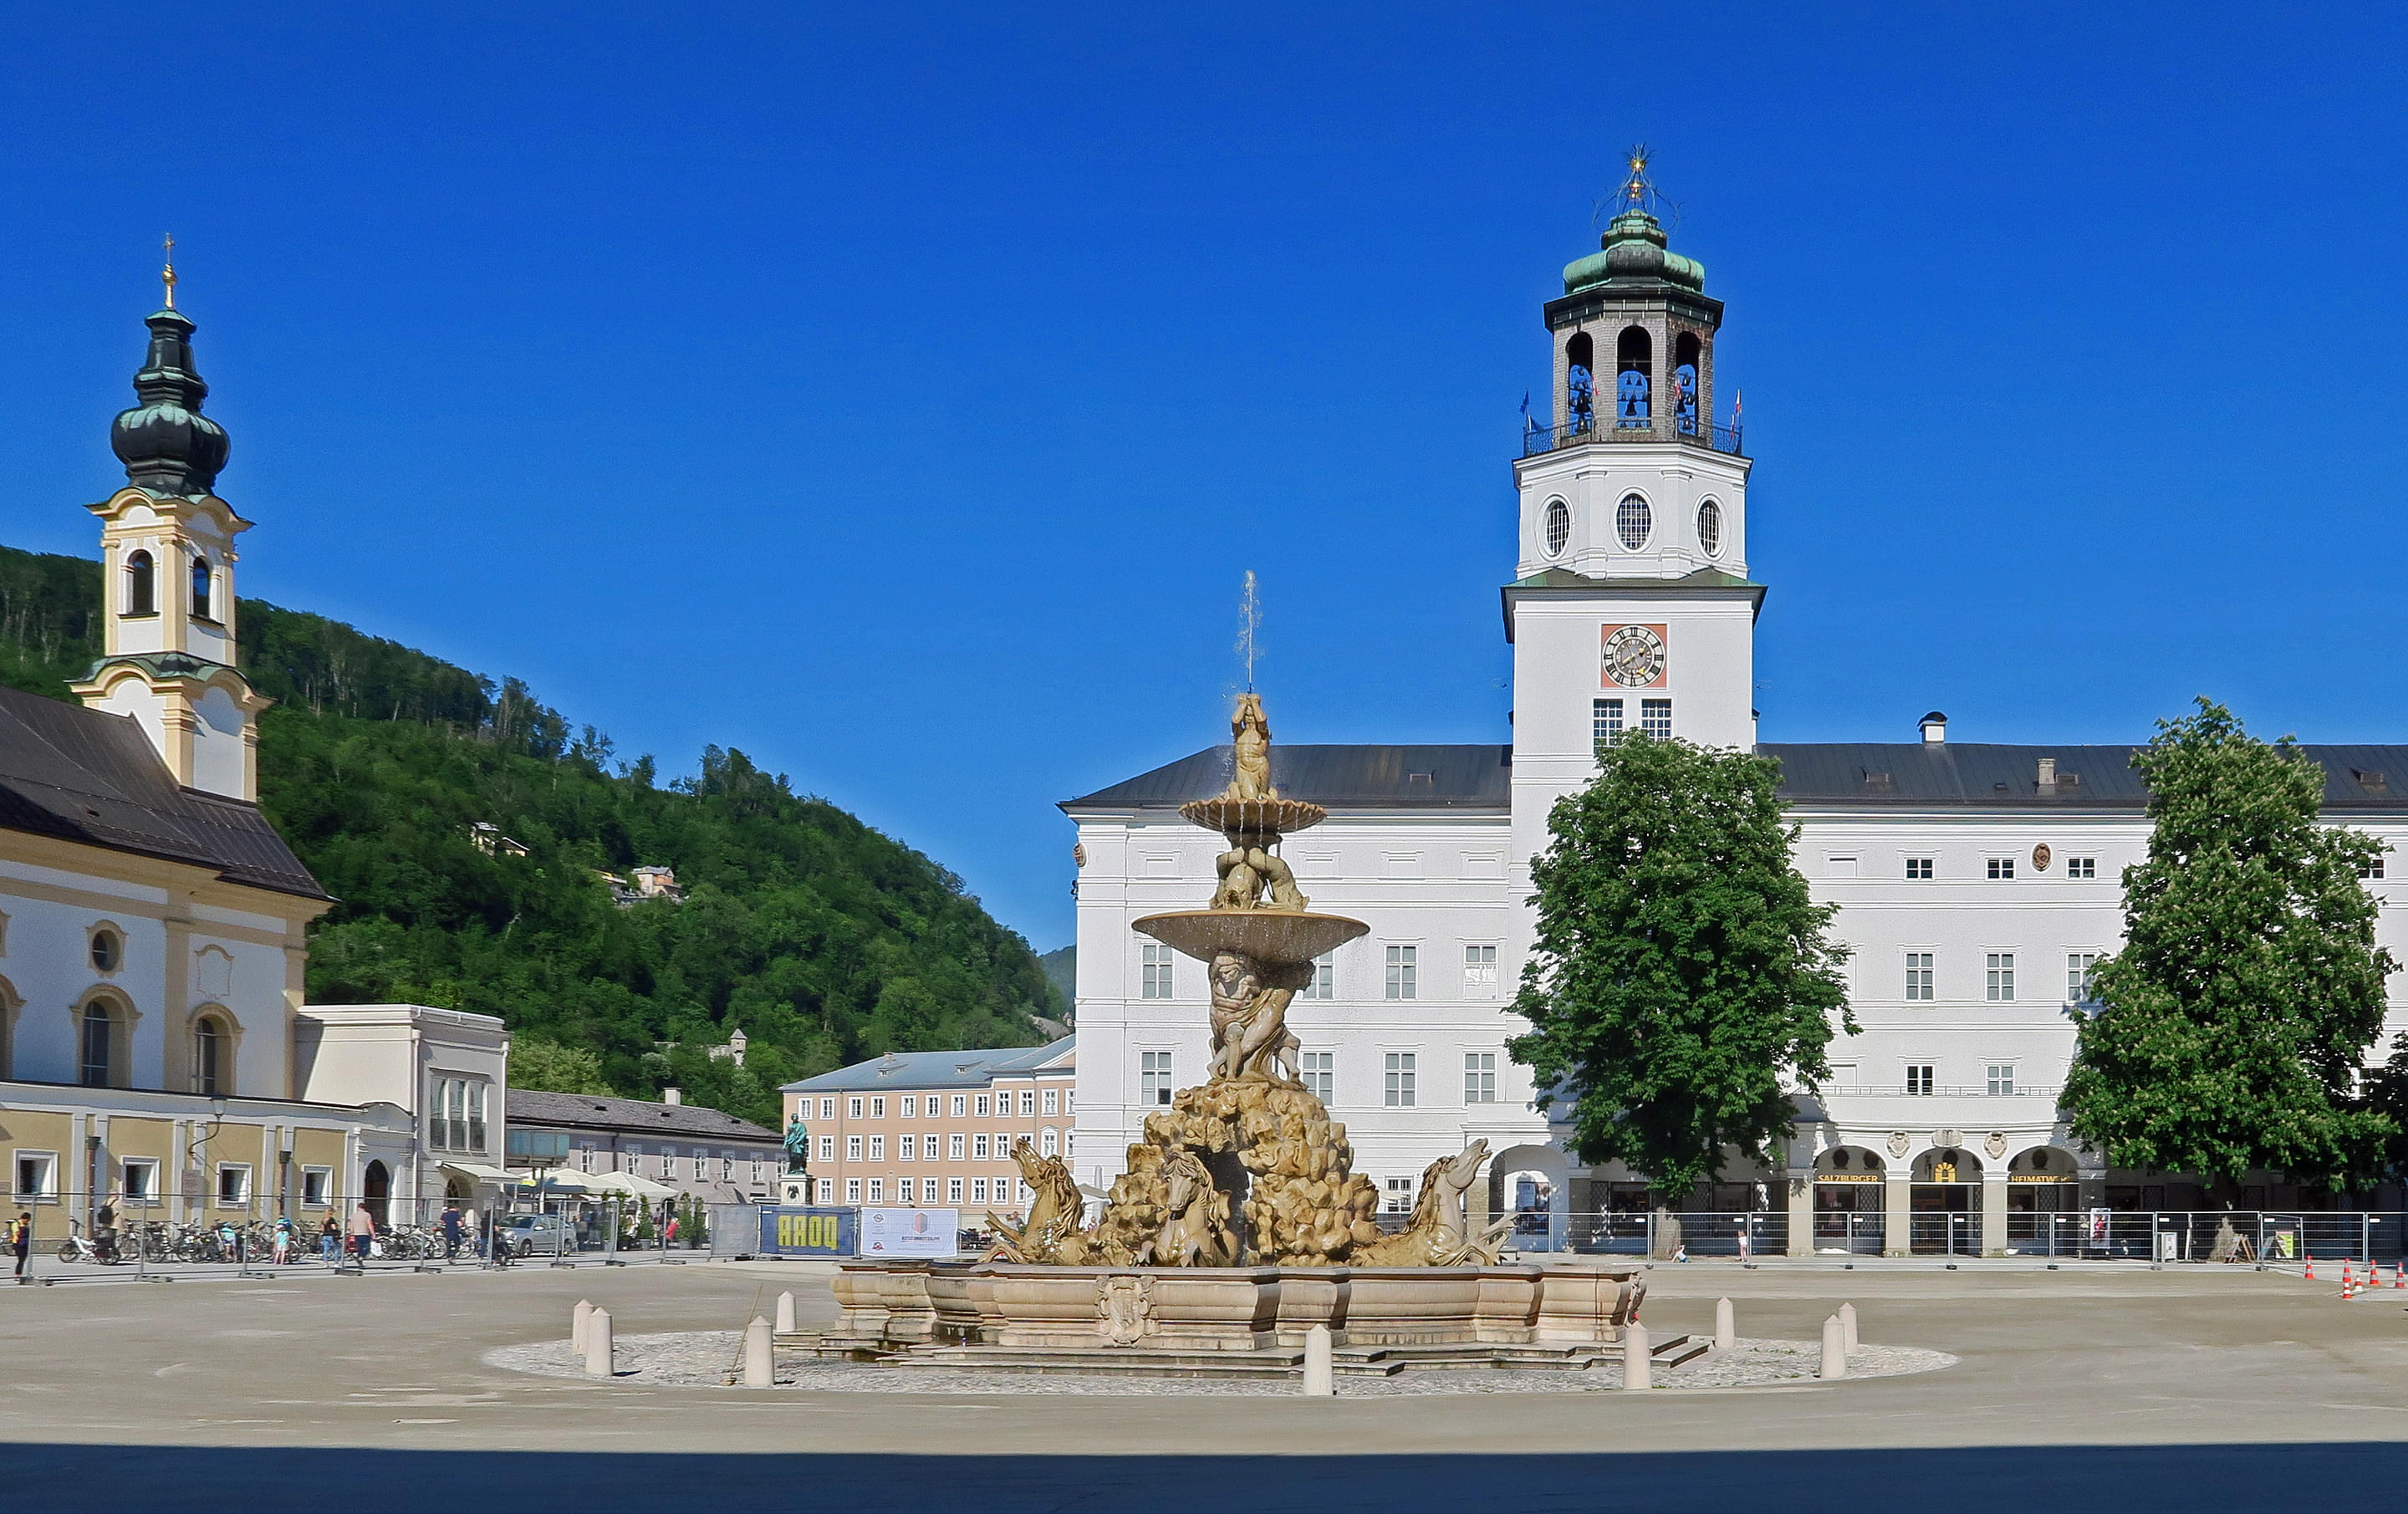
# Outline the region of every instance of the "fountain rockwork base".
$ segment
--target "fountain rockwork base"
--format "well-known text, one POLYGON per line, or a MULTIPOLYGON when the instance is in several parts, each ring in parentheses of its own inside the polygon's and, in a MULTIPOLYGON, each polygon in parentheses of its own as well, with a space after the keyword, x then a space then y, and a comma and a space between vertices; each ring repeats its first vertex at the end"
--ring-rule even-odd
POLYGON ((1232 1353, 1293 1354, 1312 1324, 1327 1324, 1344 1347, 1372 1350, 1392 1371, 1400 1350, 1432 1364, 1493 1364, 1503 1351, 1574 1366, 1619 1337, 1644 1291, 1630 1268, 1499 1266, 1508 1219, 1475 1229, 1466 1202, 1488 1156, 1484 1140, 1429 1164, 1405 1227, 1386 1235, 1376 1221, 1379 1193, 1354 1171, 1345 1130, 1300 1079, 1285 1011, 1320 956, 1368 931, 1362 921, 1312 910, 1278 850, 1282 837, 1325 820, 1321 807, 1283 797, 1270 781, 1270 732, 1258 697, 1242 695, 1232 721, 1233 779, 1222 794, 1181 807, 1185 818, 1225 836, 1209 908, 1143 917, 1133 927, 1203 963, 1211 997, 1211 1078, 1149 1115, 1094 1225, 1068 1164, 1019 1143, 1012 1152, 1034 1196, 1017 1228, 988 1215, 1001 1239, 979 1264, 868 1263, 845 1264, 838 1289, 846 1321, 821 1343, 827 1351, 962 1363, 964 1352, 1043 1368, 1050 1353, 1210 1353, 1226 1368, 1232 1353))

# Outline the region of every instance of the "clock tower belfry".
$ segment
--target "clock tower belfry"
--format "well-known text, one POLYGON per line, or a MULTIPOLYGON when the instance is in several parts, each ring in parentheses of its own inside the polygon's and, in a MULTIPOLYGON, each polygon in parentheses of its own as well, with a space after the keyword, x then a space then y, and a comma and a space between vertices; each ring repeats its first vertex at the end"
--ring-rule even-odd
POLYGON ((1542 307, 1554 351, 1549 419, 1528 421, 1514 472, 1519 504, 1516 579, 1504 590, 1505 630, 1514 650, 1513 802, 1516 858, 1525 861, 1544 844, 1546 813, 1555 798, 1594 774, 1597 745, 1636 729, 1717 748, 1754 747, 1752 627, 1764 590, 1747 578, 1746 487, 1752 464, 1742 450, 1736 397, 1721 407, 1713 352, 1725 307, 1705 293, 1702 265, 1670 250, 1642 148, 1634 149, 1599 250, 1563 269, 1563 294, 1542 307))

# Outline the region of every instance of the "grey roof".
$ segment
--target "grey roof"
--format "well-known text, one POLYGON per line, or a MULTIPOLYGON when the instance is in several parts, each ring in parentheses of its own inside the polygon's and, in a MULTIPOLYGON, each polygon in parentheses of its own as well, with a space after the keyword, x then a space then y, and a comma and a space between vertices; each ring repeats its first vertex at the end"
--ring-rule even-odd
POLYGON ((779 1143, 779 1134, 724 1112, 700 1106, 666 1104, 609 1096, 573 1094, 511 1088, 507 1093, 506 1119, 512 1125, 536 1124, 766 1143, 779 1143))
MULTIPOLYGON (((1782 798, 1788 804, 1813 807, 1921 808, 1938 806, 2046 810, 2141 810, 2147 803, 2147 789, 2129 763, 2141 746, 1986 744, 1952 742, 1879 744, 1767 743, 1757 750, 1783 762, 1782 798), (2038 783, 2039 761, 2054 758, 2058 780, 2053 791, 2038 783)), ((2408 746, 2304 745, 2299 750, 2326 771, 2324 807, 2328 811, 2394 812, 2408 810, 2408 746)))
POLYGON ((988 1087, 996 1077, 1030 1072, 1075 1044, 1075 1034, 1032 1048, 892 1053, 782 1086, 781 1093, 853 1093, 886 1090, 966 1089, 988 1087))
MULTIPOLYGON (((1510 745, 1275 745, 1271 748, 1271 779, 1283 795, 1336 809, 1507 809, 1510 805, 1510 745)), ((1226 744, 1204 750, 1137 777, 1063 804, 1062 808, 1174 808, 1183 802, 1217 795, 1231 779, 1231 750, 1226 744)))
POLYGON ((0 689, 0 827, 208 868, 229 881, 315 899, 327 896, 256 806, 179 786, 135 720, 15 690, 0 689))

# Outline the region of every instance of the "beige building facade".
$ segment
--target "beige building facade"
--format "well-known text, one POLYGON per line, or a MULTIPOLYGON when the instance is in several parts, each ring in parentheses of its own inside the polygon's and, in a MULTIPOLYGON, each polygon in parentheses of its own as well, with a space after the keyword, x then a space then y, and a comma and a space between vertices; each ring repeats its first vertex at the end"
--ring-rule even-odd
POLYGON ((893 1053, 783 1087, 786 1120, 801 1121, 810 1139, 809 1202, 827 1206, 961 1208, 971 1219, 986 1208, 1007 1217, 1020 1214, 1029 1196, 1011 1151, 1024 1139, 1041 1155, 1069 1158, 1076 1118, 1075 1036, 1067 1036, 1042 1047, 983 1051, 893 1053))

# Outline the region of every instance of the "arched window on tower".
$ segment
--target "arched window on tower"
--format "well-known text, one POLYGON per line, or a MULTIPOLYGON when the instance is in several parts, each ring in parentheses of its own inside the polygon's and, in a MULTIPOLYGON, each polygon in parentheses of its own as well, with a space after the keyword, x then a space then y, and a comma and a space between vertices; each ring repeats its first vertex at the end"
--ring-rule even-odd
POLYGON ((1594 430, 1594 349, 1591 337, 1585 332, 1574 335, 1566 344, 1567 375, 1564 411, 1564 428, 1567 435, 1574 435, 1594 430))
POLYGON ((207 557, 196 553, 193 560, 191 573, 191 614, 199 619, 213 619, 211 566, 207 557))
POLYGON ((215 1015, 203 1015, 194 1024, 194 1092, 205 1097, 230 1093, 232 1089, 230 1038, 222 1022, 215 1015))
POLYGON ((149 616, 156 613, 156 569, 152 555, 147 550, 137 550, 127 558, 124 571, 126 578, 123 614, 129 616, 149 616))
POLYGON ((1700 365, 1701 345, 1696 334, 1684 332, 1676 339, 1671 378, 1673 412, 1676 431, 1684 436, 1699 436, 1700 365))
POLYGON ((116 1057, 117 1023, 109 1004, 106 999, 94 999, 85 1005, 80 1014, 79 1043, 79 1081, 82 1086, 103 1088, 112 1086, 116 1057))
POLYGON ((1645 329, 1634 326, 1624 329, 1617 339, 1616 426, 1623 429, 1645 429, 1652 425, 1650 374, 1652 367, 1652 340, 1645 329))

